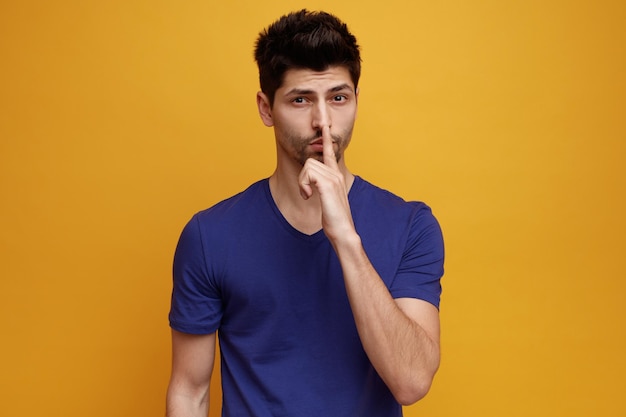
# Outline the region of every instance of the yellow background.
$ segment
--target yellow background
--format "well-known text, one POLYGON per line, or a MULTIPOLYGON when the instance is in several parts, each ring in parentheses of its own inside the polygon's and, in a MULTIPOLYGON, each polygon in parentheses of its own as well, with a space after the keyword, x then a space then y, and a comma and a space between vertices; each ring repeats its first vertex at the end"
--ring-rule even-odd
POLYGON ((192 214, 236 192, 274 169, 273 131, 262 126, 256 112, 257 75, 251 52, 257 32, 283 13, 302 7, 332 11, 348 22, 362 45, 364 64, 357 126, 347 160, 354 172, 409 199, 423 200, 432 206, 443 227, 448 249, 442 308, 443 363, 428 398, 406 410, 406 416, 626 416, 626 323, 626 223, 625 168, 626 158, 625 5, 623 1, 322 1, 17 1, 0 1, 0 360, 0 416, 161 416, 170 363, 168 311, 172 254, 181 229, 192 214))

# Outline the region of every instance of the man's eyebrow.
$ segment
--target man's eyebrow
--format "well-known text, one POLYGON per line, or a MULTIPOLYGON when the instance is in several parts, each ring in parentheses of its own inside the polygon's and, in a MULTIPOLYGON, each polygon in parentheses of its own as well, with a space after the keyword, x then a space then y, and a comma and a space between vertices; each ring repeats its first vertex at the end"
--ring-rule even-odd
MULTIPOLYGON (((285 93, 286 96, 295 95, 305 95, 314 94, 315 92, 314 90, 308 89, 297 88, 294 88, 285 93)), ((328 92, 332 93, 348 89, 352 92, 352 88, 349 84, 346 83, 335 86, 328 90, 328 92)))
POLYGON ((347 89, 351 91, 352 91, 352 88, 349 84, 345 83, 340 85, 339 85, 330 89, 329 92, 336 92, 341 91, 347 89))
POLYGON ((286 96, 291 95, 308 95, 314 93, 314 91, 309 89, 306 89, 294 88, 285 93, 286 96))

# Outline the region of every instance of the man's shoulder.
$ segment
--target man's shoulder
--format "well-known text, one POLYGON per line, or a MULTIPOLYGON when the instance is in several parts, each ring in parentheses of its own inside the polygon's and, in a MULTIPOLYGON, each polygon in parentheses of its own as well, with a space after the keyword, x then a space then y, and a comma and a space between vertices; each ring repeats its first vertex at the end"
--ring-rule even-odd
POLYGON ((362 178, 357 176, 354 183, 355 187, 353 200, 355 204, 368 211, 384 210, 387 211, 389 210, 403 212, 408 214, 423 210, 430 211, 430 209, 424 202, 415 200, 407 200, 391 191, 376 185, 362 178))
POLYGON ((240 219, 248 212, 258 210, 259 204, 262 204, 266 198, 267 192, 267 179, 262 179, 252 184, 244 190, 225 199, 211 206, 196 213, 194 217, 201 223, 209 222, 213 223, 226 221, 228 219, 240 219))

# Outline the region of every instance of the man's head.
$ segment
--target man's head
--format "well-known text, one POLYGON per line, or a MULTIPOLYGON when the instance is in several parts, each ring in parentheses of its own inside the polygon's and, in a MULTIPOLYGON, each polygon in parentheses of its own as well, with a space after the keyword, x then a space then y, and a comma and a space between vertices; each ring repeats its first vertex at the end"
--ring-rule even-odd
POLYGON ((344 66, 349 72, 356 90, 360 74, 360 52, 356 39, 348 30, 347 26, 333 15, 323 12, 310 12, 306 9, 283 16, 259 34, 255 50, 255 58, 258 64, 261 89, 273 105, 275 91, 281 86, 284 79, 285 72, 290 69, 310 69, 316 71, 322 71, 332 66, 344 66))

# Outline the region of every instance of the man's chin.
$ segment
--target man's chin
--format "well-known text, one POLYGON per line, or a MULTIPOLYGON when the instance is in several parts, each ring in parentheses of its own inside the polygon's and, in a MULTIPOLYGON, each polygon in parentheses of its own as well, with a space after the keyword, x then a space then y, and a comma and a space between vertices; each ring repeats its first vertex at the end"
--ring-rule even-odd
MULTIPOLYGON (((315 154, 310 156, 310 158, 315 159, 322 163, 324 163, 324 158, 323 153, 315 153, 315 154)), ((336 161, 338 164, 341 159, 342 154, 337 154, 335 155, 336 159, 336 161)))
MULTIPOLYGON (((307 154, 300 157, 299 162, 301 165, 305 165, 306 160, 311 159, 317 160, 318 161, 322 163, 324 163, 324 157, 322 152, 314 152, 312 153, 307 153, 307 154)), ((341 158, 341 154, 337 155, 336 154, 336 158, 337 162, 339 162, 341 158)))

